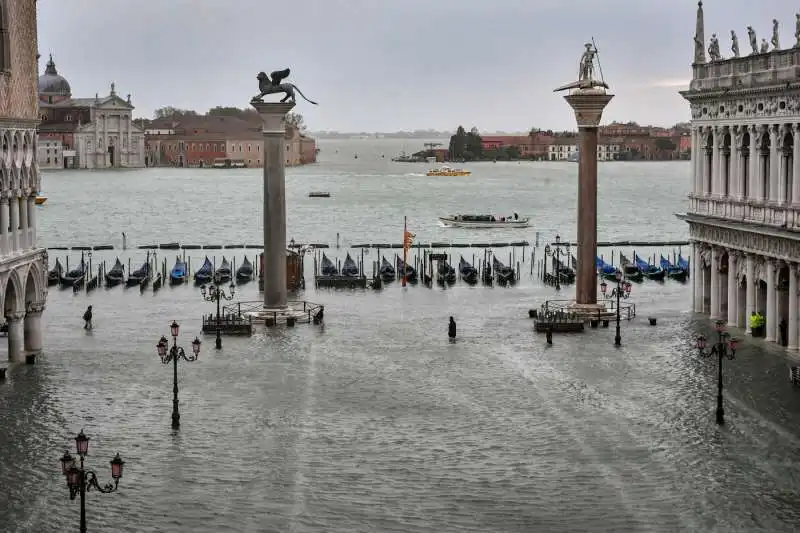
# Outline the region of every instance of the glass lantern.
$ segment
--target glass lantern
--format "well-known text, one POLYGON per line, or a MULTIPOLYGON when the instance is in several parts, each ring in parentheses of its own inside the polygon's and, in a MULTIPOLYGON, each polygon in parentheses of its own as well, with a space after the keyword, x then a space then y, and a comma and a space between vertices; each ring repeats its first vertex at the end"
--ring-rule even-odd
POLYGON ((75 437, 76 447, 77 452, 79 456, 83 457, 88 454, 88 450, 89 442, 90 438, 86 436, 82 429, 79 434, 75 437))
POLYGON ((615 272, 615 278, 617 282, 620 282, 622 279, 622 272, 618 270, 616 271, 615 272))
POLYGON ((600 289, 603 296, 606 296, 608 286, 606 282, 604 281, 603 280, 600 284, 600 289))
POLYGON ((714 330, 719 333, 725 331, 725 321, 721 320, 717 320, 714 325, 714 330))
POLYGON ((163 336, 162 336, 157 345, 157 352, 160 357, 165 357, 167 352, 168 343, 167 339, 163 336))
POLYGON ((121 478, 123 473, 123 467, 125 463, 120 457, 118 452, 110 462, 111 466, 111 474, 113 479, 117 480, 121 478))
POLYGON ((67 477, 67 485, 72 489, 77 489, 80 485, 82 480, 81 479, 82 474, 80 469, 73 466, 68 470, 67 477))
POLYGON ((192 350, 195 356, 198 356, 200 351, 201 342, 197 336, 193 342, 192 340, 192 350))
POLYGON ((170 327, 171 334, 173 338, 177 338, 179 334, 179 324, 175 321, 174 320, 170 327))
POLYGON ((60 460, 62 467, 62 474, 66 477, 69 471, 74 465, 74 458, 70 455, 68 451, 65 451, 64 455, 60 460))
POLYGON ((207 289, 205 284, 202 284, 200 288, 201 294, 204 298, 206 295, 206 293, 207 289))

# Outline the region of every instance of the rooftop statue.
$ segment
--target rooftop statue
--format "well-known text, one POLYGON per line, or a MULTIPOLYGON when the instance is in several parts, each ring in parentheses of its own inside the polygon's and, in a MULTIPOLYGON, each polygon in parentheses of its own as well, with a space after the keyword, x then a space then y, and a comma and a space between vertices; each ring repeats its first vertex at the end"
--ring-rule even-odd
POLYGON ((748 35, 750 43, 752 49, 751 56, 759 53, 756 33, 752 26, 747 26, 748 35))
POLYGON ((765 38, 762 38, 760 53, 763 54, 768 53, 769 49, 769 44, 766 40, 765 38))
POLYGON ((796 13, 796 28, 794 36, 795 36, 796 41, 795 48, 800 48, 800 13, 796 13))
POLYGON ((594 68, 598 50, 593 43, 586 43, 584 51, 580 59, 578 77, 577 81, 559 88, 555 89, 556 92, 569 89, 587 89, 596 87, 600 87, 608 89, 608 85, 601 79, 595 79, 594 74, 594 68))
POLYGON ((731 38, 732 42, 731 49, 733 53, 734 57, 740 57, 740 53, 738 39, 734 30, 731 30, 731 38))
POLYGON ((779 37, 779 23, 777 19, 773 19, 773 28, 771 42, 775 50, 780 50, 779 37))
POLYGON ((258 73, 257 77, 260 93, 252 98, 250 102, 263 102, 263 96, 268 94, 283 93, 285 94, 284 98, 279 101, 281 102, 289 101, 295 104, 295 91, 300 94, 303 99, 314 105, 318 105, 317 103, 307 98, 298 87, 291 83, 282 81, 290 75, 290 68, 285 69, 271 72, 269 78, 264 71, 258 73))
POLYGON ((717 38, 716 34, 712 34, 710 41, 708 50, 709 56, 711 61, 718 61, 722 60, 719 44, 718 38, 717 38))

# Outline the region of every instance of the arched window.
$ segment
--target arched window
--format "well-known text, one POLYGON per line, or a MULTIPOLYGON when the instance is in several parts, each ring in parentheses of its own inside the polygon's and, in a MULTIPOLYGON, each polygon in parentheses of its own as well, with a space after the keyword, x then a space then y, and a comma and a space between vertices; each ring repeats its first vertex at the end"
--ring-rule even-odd
POLYGON ((10 50, 9 19, 7 8, 5 0, 0 0, 0 72, 10 72, 11 68, 10 50))

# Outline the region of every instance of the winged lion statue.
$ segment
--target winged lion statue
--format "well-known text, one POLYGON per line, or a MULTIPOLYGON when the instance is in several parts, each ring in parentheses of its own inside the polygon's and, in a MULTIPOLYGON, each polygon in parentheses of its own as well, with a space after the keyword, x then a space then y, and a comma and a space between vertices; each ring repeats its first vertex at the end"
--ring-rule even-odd
POLYGON ((295 96, 295 92, 299 93, 302 98, 313 105, 318 105, 318 103, 307 98, 297 86, 289 82, 283 82, 290 74, 290 68, 274 71, 270 73, 269 78, 264 71, 257 73, 260 93, 252 98, 252 102, 263 102, 263 97, 268 94, 284 93, 286 95, 279 102, 289 101, 293 103, 296 101, 295 96))

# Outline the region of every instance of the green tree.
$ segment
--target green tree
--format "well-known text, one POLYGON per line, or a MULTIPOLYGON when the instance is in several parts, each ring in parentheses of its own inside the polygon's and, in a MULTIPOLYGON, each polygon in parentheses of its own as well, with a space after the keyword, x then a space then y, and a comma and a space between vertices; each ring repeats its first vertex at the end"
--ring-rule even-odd
POLYGON ((286 121, 287 125, 291 126, 298 130, 298 131, 303 132, 306 130, 306 126, 304 122, 304 117, 300 114, 291 112, 287 114, 286 121))
POLYGON ((165 107, 157 108, 154 112, 154 118, 157 119, 171 117, 192 116, 196 116, 199 114, 193 110, 176 108, 172 106, 163 106, 165 107))
POLYGON ((464 159, 474 160, 483 158, 483 153, 482 140, 476 127, 473 127, 467 135, 466 133, 466 141, 464 159))
POLYGON ((518 146, 512 145, 514 146, 509 146, 505 147, 504 151, 507 159, 516 160, 521 158, 521 154, 518 146))
POLYGON ((462 126, 458 126, 455 134, 451 136, 449 146, 449 155, 451 160, 455 161, 465 159, 464 154, 466 147, 466 132, 462 126))

